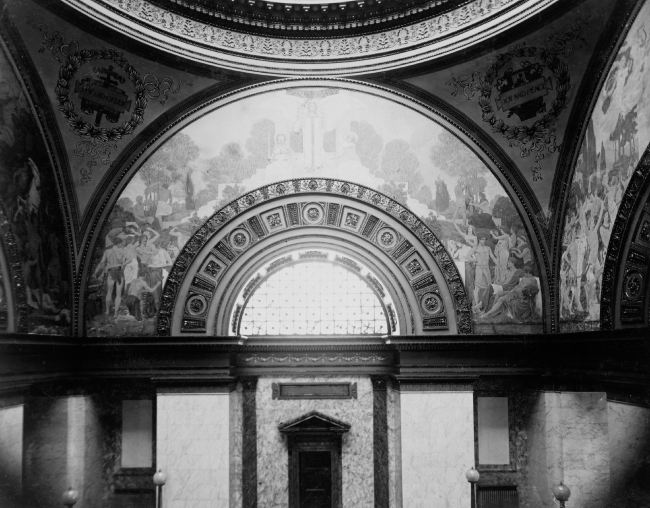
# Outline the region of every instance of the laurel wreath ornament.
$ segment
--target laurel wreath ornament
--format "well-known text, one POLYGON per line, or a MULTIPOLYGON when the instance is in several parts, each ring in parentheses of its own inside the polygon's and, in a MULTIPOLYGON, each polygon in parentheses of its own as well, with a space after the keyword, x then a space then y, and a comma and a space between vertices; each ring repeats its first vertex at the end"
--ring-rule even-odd
POLYGON ((80 168, 81 183, 91 182, 93 169, 98 159, 104 164, 111 164, 111 152, 117 148, 116 142, 124 137, 133 133, 137 126, 143 123, 145 110, 150 99, 156 99, 162 96, 160 103, 165 106, 169 92, 178 93, 182 82, 191 87, 192 83, 181 81, 176 85, 172 79, 167 77, 159 79, 153 74, 141 75, 127 60, 122 52, 111 48, 91 49, 80 49, 76 41, 65 44, 65 37, 59 32, 55 32, 49 37, 47 25, 28 19, 28 23, 44 35, 39 52, 50 50, 53 58, 62 64, 60 69, 57 84, 54 90, 59 104, 59 109, 70 126, 81 138, 74 151, 75 155, 89 158, 84 167, 80 168), (97 60, 109 60, 122 69, 132 84, 135 95, 131 117, 119 126, 110 128, 96 126, 83 119, 76 111, 74 104, 70 98, 70 85, 75 75, 81 67, 97 60))
POLYGON ((533 181, 542 180, 542 162, 546 152, 555 153, 561 145, 557 145, 556 124, 560 114, 567 107, 568 95, 571 85, 567 63, 561 58, 568 58, 572 53, 577 40, 584 46, 588 43, 581 35, 582 28, 588 23, 589 17, 584 20, 577 18, 575 22, 565 27, 561 35, 555 34, 549 37, 542 46, 528 46, 524 43, 511 46, 508 51, 499 55, 493 65, 485 73, 473 72, 471 82, 465 74, 457 78, 453 76, 446 84, 454 86, 451 96, 456 96, 461 88, 468 101, 479 92, 478 103, 482 112, 482 121, 489 123, 493 133, 499 133, 509 141, 509 146, 519 148, 521 157, 527 157, 534 152, 534 163, 531 168, 533 181), (516 59, 528 59, 525 63, 536 62, 548 69, 555 79, 556 96, 543 116, 531 125, 510 125, 497 116, 492 105, 492 94, 500 71, 508 63, 516 59))

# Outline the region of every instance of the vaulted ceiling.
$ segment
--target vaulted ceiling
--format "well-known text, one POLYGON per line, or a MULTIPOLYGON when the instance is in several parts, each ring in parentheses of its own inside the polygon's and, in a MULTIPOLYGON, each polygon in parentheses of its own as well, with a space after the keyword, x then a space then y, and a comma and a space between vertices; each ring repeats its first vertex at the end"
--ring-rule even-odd
MULTIPOLYGON (((539 320, 533 328, 484 326, 479 333, 551 332, 648 325, 648 262, 650 255, 648 180, 650 160, 643 156, 650 139, 650 71, 646 66, 650 48, 650 4, 635 0, 493 0, 333 1, 71 0, 3 0, 0 104, 4 118, 2 134, 2 269, 9 306, 8 328, 12 331, 82 335, 107 324, 91 319, 102 311, 89 308, 94 276, 109 230, 125 225, 116 220, 116 206, 129 189, 173 142, 211 114, 205 130, 235 131, 238 122, 252 125, 275 107, 277 119, 282 97, 299 95, 305 101, 319 97, 317 90, 336 89, 340 98, 362 94, 366 110, 399 107, 395 116, 373 126, 388 142, 394 129, 409 130, 408 148, 419 161, 419 182, 432 188, 439 172, 452 176, 454 164, 469 168, 476 160, 487 169, 483 188, 507 196, 520 220, 520 235, 529 246, 541 296, 539 320), (451 154, 447 172, 427 153, 445 144, 415 133, 428 131, 409 118, 412 113, 459 141, 464 158, 451 154), (95 76, 105 89, 98 97, 87 76, 95 76)), ((460 235, 471 235, 466 223, 440 209, 434 213, 444 232, 458 226, 460 235)), ((213 160, 219 152, 216 147, 231 140, 220 134, 212 154, 208 142, 192 160, 213 160)), ((387 142, 371 174, 394 179, 381 161, 387 160, 387 142)), ((351 125, 355 118, 340 104, 329 107, 351 125)), ((272 162, 280 120, 275 120, 267 165, 272 162)), ((343 154, 340 122, 332 158, 343 154)), ((483 229, 488 232, 509 222, 506 215, 483 229)), ((366 168, 357 131, 353 129, 361 166, 366 168)), ((450 196, 458 175, 448 181, 450 196)), ((223 177, 218 185, 234 181, 223 177)))

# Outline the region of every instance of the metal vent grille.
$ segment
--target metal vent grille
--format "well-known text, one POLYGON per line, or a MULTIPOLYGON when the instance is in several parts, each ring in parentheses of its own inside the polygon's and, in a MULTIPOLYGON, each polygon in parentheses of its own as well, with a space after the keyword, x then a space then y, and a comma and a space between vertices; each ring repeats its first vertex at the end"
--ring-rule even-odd
POLYGON ((477 504, 479 508, 519 508, 517 490, 517 486, 511 487, 498 486, 496 487, 479 487, 477 492, 478 496, 477 504))

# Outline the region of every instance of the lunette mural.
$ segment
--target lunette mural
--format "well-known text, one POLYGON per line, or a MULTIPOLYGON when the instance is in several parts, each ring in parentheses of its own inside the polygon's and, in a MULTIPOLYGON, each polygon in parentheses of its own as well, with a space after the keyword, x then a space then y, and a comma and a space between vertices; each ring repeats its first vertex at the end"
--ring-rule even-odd
POLYGON ((650 59, 650 2, 646 2, 638 14, 608 74, 589 123, 578 158, 568 198, 560 272, 561 289, 560 302, 560 318, 563 331, 600 329, 600 297, 604 264, 613 224, 616 218, 622 197, 643 151, 650 141, 650 85, 643 78, 650 59))
POLYGON ((154 335, 155 319, 163 287, 171 265, 191 236, 215 211, 247 191, 280 180, 313 176, 343 179, 359 183, 389 195, 422 218, 447 247, 460 270, 472 302, 475 327, 480 333, 541 331, 541 294, 530 242, 513 203, 484 163, 463 143, 439 125, 413 111, 385 99, 356 91, 314 87, 282 90, 261 94, 226 106, 199 119, 168 140, 136 173, 115 204, 93 259, 86 310, 88 335, 154 335))
POLYGON ((40 132, 11 66, 5 55, 0 50, 0 202, 9 221, 20 257, 27 298, 27 330, 31 333, 70 335, 70 279, 65 244, 64 223, 57 199, 58 193, 45 145, 40 138, 40 132))

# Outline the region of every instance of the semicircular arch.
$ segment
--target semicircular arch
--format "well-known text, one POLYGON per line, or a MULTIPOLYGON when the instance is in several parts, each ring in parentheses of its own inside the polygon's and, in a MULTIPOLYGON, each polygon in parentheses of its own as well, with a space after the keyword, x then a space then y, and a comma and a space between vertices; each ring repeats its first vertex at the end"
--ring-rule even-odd
POLYGON ((433 232, 413 213, 394 200, 372 189, 346 181, 315 178, 283 181, 249 192, 215 213, 192 237, 178 257, 167 279, 158 316, 158 335, 165 335, 186 333, 223 335, 231 324, 227 319, 242 287, 261 265, 282 254, 302 248, 316 250, 322 247, 351 255, 346 263, 355 270, 356 261, 351 257, 361 257, 381 275, 382 280, 370 282, 390 292, 395 301, 397 314, 406 335, 419 335, 435 333, 472 333, 469 302, 457 267, 433 232), (426 294, 437 295, 444 304, 431 315, 419 303, 426 294), (188 304, 195 294, 202 296, 206 303, 199 313, 188 310, 188 304), (311 218, 307 215, 310 208, 321 209, 311 218))

